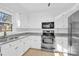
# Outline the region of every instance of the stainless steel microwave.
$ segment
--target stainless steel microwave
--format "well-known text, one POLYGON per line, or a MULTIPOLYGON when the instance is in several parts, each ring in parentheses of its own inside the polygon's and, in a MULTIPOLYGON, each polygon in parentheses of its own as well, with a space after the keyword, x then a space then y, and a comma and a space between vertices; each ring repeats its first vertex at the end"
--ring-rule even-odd
POLYGON ((43 22, 42 25, 42 29, 53 29, 54 27, 54 22, 43 22))

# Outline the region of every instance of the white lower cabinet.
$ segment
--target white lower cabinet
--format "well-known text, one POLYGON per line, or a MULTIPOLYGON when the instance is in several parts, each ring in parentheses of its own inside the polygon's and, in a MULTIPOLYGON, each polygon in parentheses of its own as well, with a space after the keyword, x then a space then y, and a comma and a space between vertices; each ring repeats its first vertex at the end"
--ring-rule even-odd
POLYGON ((12 42, 11 42, 7 44, 2 45, 1 50, 2 55, 5 56, 16 56, 17 54, 16 49, 17 45, 16 41, 12 42))
POLYGON ((31 36, 23 38, 22 38, 18 40, 8 43, 5 44, 1 46, 1 50, 2 56, 20 56, 24 54, 29 48, 32 48, 41 49, 41 36, 31 36))
POLYGON ((22 44, 20 44, 20 46, 23 50, 21 54, 21 55, 27 51, 30 47, 30 41, 29 37, 25 38, 24 38, 21 40, 22 44))
POLYGON ((31 42, 31 48, 41 49, 41 36, 30 36, 31 42))
POLYGON ((2 56, 20 56, 30 48, 29 41, 29 39, 28 38, 24 38, 19 40, 18 40, 5 44, 1 46, 1 50, 2 56))

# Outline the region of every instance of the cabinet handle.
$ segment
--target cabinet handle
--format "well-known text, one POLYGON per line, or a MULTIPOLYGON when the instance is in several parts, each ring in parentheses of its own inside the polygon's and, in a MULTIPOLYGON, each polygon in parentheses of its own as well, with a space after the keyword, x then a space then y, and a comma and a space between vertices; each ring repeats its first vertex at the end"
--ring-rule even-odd
POLYGON ((10 43, 9 46, 12 46, 10 43))
POLYGON ((18 47, 15 47, 16 50, 18 47))

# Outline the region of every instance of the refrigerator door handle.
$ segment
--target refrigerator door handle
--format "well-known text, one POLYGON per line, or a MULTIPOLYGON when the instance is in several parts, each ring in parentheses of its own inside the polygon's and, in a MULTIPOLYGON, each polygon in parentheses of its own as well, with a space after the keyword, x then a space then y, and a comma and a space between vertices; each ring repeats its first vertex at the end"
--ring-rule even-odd
POLYGON ((72 23, 70 23, 70 30, 71 28, 70 35, 70 46, 72 46, 72 34, 73 36, 72 31, 72 23))

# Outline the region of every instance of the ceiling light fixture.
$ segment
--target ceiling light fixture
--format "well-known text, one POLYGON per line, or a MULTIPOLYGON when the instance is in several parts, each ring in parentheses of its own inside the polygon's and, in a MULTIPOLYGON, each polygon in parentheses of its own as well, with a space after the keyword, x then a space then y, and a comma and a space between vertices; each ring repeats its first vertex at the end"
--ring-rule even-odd
POLYGON ((48 3, 48 7, 50 7, 50 3, 48 3))

